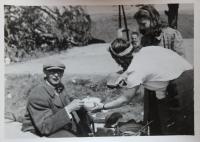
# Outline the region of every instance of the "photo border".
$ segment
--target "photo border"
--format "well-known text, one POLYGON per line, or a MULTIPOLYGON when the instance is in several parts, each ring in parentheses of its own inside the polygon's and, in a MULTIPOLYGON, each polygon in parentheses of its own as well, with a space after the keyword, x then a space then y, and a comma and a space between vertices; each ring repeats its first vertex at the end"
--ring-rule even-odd
POLYGON ((200 33, 197 31, 200 31, 199 25, 200 23, 200 15, 199 17, 200 9, 200 2, 197 0, 141 0, 2 0, 0 7, 0 16, 1 20, 0 27, 0 46, 1 44, 0 53, 0 65, 1 63, 0 69, 1 73, 0 76, 1 80, 0 87, 1 94, 0 107, 0 140, 7 141, 20 141, 18 142, 25 141, 43 141, 43 138, 35 139, 16 139, 18 140, 6 139, 4 137, 4 102, 5 84, 4 76, 5 72, 4 61, 4 11, 4 5, 23 5, 27 6, 34 5, 32 6, 39 5, 96 5, 116 5, 121 4, 125 5, 146 4, 156 4, 179 3, 194 3, 194 99, 195 127, 195 136, 148 136, 134 137, 136 136, 128 137, 103 137, 73 138, 45 139, 45 141, 57 141, 55 142, 64 141, 83 141, 81 142, 88 141, 98 142, 107 141, 111 142, 118 141, 124 142, 131 141, 164 141, 174 141, 191 142, 195 142, 200 140, 200 98, 199 93, 200 95, 200 82, 197 80, 200 79, 200 48, 198 47, 200 44, 200 39, 199 41, 200 33))

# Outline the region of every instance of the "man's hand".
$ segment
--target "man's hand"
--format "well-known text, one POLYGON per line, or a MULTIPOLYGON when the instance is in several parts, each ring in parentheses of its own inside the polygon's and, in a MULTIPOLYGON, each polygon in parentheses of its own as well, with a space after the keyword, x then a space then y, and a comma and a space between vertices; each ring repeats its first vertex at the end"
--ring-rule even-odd
POLYGON ((83 108, 84 102, 82 100, 76 99, 74 100, 70 103, 70 104, 66 106, 68 111, 69 111, 70 114, 73 110, 74 111, 79 110, 82 106, 83 108))

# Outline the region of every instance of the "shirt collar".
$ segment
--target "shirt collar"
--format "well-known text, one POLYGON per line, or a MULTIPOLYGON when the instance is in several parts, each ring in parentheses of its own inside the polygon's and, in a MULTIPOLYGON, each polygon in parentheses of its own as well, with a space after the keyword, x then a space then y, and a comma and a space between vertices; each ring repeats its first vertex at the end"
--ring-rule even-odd
POLYGON ((56 87, 52 86, 47 80, 44 80, 44 86, 50 96, 53 97, 55 96, 55 92, 61 93, 63 90, 64 89, 64 85, 62 83, 60 84, 56 87))
POLYGON ((158 37, 157 35, 155 38, 160 41, 163 36, 163 30, 158 37))

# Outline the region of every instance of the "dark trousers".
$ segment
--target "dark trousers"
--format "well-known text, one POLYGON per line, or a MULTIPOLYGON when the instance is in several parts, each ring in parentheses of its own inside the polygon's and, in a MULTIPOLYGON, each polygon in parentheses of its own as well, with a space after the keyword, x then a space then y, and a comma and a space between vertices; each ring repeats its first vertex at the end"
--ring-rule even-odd
POLYGON ((169 103, 167 98, 159 100, 156 97, 156 93, 153 91, 152 91, 145 89, 144 104, 144 121, 147 123, 149 123, 150 135, 166 135, 170 134, 169 130, 170 125, 174 125, 173 119, 173 115, 170 110, 170 101, 169 103))
POLYGON ((194 116, 193 87, 193 82, 194 84, 193 75, 193 70, 189 70, 191 71, 186 71, 178 78, 170 82, 168 87, 167 90, 167 94, 166 98, 159 100, 156 98, 156 94, 155 91, 150 91, 152 90, 145 89, 144 102, 144 122, 146 123, 150 123, 149 125, 150 131, 150 135, 193 135, 194 133, 194 116))
POLYGON ((149 127, 150 135, 160 135, 161 133, 161 126, 159 114, 158 107, 158 101, 155 95, 155 93, 156 92, 152 91, 145 89, 144 102, 144 121, 146 124, 149 123, 149 127))

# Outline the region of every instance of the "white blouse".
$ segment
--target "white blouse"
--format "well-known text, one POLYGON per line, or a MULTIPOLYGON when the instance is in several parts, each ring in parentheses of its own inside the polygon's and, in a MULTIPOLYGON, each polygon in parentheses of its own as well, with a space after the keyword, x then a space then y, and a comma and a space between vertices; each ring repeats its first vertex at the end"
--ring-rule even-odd
POLYGON ((144 47, 138 52, 133 55, 134 56, 132 61, 130 65, 126 71, 122 74, 120 78, 124 80, 127 88, 132 88, 139 85, 144 85, 144 87, 150 90, 156 91, 159 95, 159 92, 165 91, 169 81, 178 78, 184 71, 189 70, 193 68, 191 64, 182 57, 180 56, 175 52, 169 49, 166 49, 162 47, 158 46, 147 46, 149 47, 144 47))

